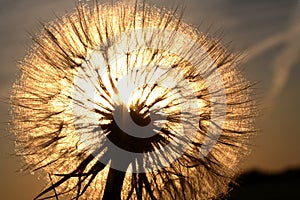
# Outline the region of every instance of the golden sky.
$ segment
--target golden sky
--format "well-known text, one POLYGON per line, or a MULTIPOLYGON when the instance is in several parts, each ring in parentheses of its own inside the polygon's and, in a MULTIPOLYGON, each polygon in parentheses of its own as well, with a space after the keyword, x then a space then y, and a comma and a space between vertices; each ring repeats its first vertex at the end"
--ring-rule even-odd
MULTIPOLYGON (((300 95, 299 91, 300 79, 300 42, 299 38, 300 32, 300 5, 298 1, 294 0, 285 1, 275 0, 271 2, 266 0, 243 1, 235 0, 214 0, 210 1, 198 0, 185 0, 185 7, 184 21, 199 27, 200 31, 208 32, 218 37, 220 30, 224 36, 223 40, 225 44, 230 42, 229 47, 235 52, 241 53, 246 56, 241 66, 247 78, 254 82, 258 82, 255 88, 261 106, 260 110, 262 115, 257 122, 260 131, 257 137, 252 141, 253 149, 252 154, 245 160, 244 169, 258 168, 267 171, 277 171, 300 166, 300 129, 298 125, 300 117, 300 95)), ((38 21, 48 22, 55 19, 55 14, 60 15, 64 14, 65 10, 73 11, 75 5, 73 0, 64 1, 54 0, 32 0, 22 1, 0 0, 0 57, 2 62, 0 68, 0 95, 4 98, 9 98, 9 91, 18 74, 15 60, 21 59, 25 54, 26 46, 32 45, 27 32, 38 33, 39 28, 38 21)), ((22 165, 21 159, 14 156, 14 137, 7 132, 7 123, 9 119, 9 105, 5 103, 0 103, 0 121, 1 125, 0 146, 0 193, 4 199, 30 199, 42 189, 44 183, 33 176, 22 173, 16 172, 22 165)), ((147 0, 147 2, 169 7, 174 4, 172 0, 160 1, 147 0)))

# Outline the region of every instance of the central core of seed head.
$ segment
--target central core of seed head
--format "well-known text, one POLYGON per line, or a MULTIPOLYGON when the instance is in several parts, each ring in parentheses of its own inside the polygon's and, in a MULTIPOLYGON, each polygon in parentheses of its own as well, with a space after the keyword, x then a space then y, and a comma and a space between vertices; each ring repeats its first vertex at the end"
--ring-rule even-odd
POLYGON ((139 126, 146 126, 150 124, 151 120, 150 116, 150 112, 147 110, 146 112, 142 113, 140 109, 135 107, 132 108, 131 107, 129 112, 131 119, 132 117, 133 122, 139 126))

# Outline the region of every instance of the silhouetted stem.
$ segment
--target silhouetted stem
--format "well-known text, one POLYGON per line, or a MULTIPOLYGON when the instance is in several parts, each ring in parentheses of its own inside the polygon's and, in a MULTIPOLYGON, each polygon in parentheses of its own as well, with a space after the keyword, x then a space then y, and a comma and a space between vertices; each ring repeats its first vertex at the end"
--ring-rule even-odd
POLYGON ((124 172, 111 168, 110 167, 107 179, 103 197, 102 200, 121 200, 121 192, 126 172, 124 172))

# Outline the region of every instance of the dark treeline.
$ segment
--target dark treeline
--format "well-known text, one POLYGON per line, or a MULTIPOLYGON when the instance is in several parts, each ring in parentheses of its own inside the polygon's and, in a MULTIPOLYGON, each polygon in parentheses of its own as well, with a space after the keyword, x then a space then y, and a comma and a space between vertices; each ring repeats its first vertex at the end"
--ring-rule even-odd
POLYGON ((227 197, 226 197, 221 200, 277 200, 288 199, 286 200, 293 199, 300 199, 300 169, 293 169, 295 170, 290 170, 279 173, 265 173, 258 171, 252 171, 241 175, 237 180, 237 185, 232 185, 232 189, 227 197))

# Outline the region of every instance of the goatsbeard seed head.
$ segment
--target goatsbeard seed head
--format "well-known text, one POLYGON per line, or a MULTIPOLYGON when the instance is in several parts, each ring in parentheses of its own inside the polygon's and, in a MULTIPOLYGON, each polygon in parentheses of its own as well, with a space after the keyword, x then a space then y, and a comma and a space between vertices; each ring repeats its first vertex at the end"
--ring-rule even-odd
POLYGON ((238 161, 248 153, 247 143, 253 132, 254 104, 250 96, 250 85, 237 70, 237 57, 229 52, 214 39, 183 22, 176 12, 158 8, 141 3, 132 4, 121 3, 102 5, 96 3, 91 7, 80 3, 76 13, 67 15, 54 22, 43 26, 43 30, 40 35, 34 38, 35 44, 19 66, 23 74, 14 85, 11 98, 13 131, 16 136, 16 152, 25 159, 27 169, 33 172, 37 171, 50 177, 49 185, 38 197, 66 195, 73 198, 99 199, 105 192, 105 185, 109 184, 108 175, 112 169, 125 173, 121 183, 120 195, 122 199, 213 199, 227 193, 228 185, 238 172, 238 161))

